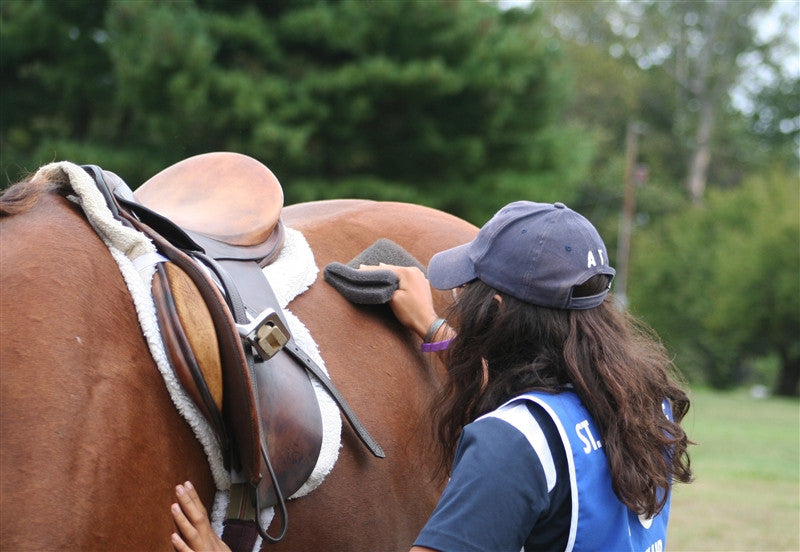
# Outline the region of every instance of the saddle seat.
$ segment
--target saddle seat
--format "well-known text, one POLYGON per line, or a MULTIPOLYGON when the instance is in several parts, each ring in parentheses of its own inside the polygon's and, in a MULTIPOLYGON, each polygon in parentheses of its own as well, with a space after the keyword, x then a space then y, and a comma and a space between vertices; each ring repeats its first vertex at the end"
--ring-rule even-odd
POLYGON ((190 234, 198 234, 246 253, 251 260, 262 254, 259 247, 276 240, 275 231, 279 228, 283 197, 282 187, 273 173, 258 161, 245 155, 229 152, 214 152, 192 157, 179 162, 158 173, 143 184, 133 193, 137 201, 171 220, 190 234))

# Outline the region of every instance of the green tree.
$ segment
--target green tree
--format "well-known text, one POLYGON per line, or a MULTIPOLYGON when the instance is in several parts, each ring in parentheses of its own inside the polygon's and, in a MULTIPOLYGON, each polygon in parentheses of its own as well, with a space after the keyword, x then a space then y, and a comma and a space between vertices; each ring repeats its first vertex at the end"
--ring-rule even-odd
POLYGON ((739 60, 760 48, 756 40, 752 17, 770 7, 771 1, 756 1, 726 2, 699 0, 689 2, 675 1, 643 2, 641 11, 636 9, 624 10, 630 24, 640 27, 640 34, 629 49, 639 65, 645 67, 658 67, 670 77, 676 105, 673 127, 676 137, 688 146, 684 150, 688 161, 685 180, 686 189, 690 200, 695 203, 703 202, 710 168, 718 137, 716 133, 720 122, 730 105, 730 94, 744 72, 739 60))
MULTIPOLYGON (((55 157, 98 163, 117 172, 134 186, 164 166, 199 152, 224 149, 250 154, 268 164, 284 182, 288 202, 326 197, 364 196, 432 204, 480 223, 507 200, 522 198, 570 201, 588 168, 589 140, 575 126, 562 126, 560 119, 568 88, 556 42, 542 35, 540 14, 523 10, 502 11, 493 3, 433 1, 366 2, 345 0, 338 2, 111 2, 100 6, 88 32, 92 52, 81 53, 101 67, 103 89, 85 85, 80 90, 87 112, 74 118, 84 122, 87 131, 76 134, 70 125, 40 129, 30 127, 36 105, 8 112, 3 121, 2 146, 14 143, 13 156, 39 164, 55 157)), ((34 90, 47 88, 24 55, 6 54, 6 43, 43 19, 54 29, 63 24, 44 9, 45 3, 19 4, 3 9, 3 71, 20 82, 27 78, 34 90), (21 17, 37 6, 36 17, 21 17)), ((58 68, 39 62, 47 71, 60 71, 80 81, 69 56, 57 56, 58 68)), ((73 21, 92 0, 72 0, 66 19, 73 21)), ((25 48, 38 52, 54 47, 33 37, 25 48)), ((56 121, 64 116, 60 110, 50 109, 56 121)), ((2 169, 9 171, 5 155, 2 169)))
POLYGON ((111 66, 103 48, 107 38, 103 23, 106 2, 51 2, 44 0, 3 0, 0 4, 0 72, 3 84, 0 93, 0 149, 2 153, 2 171, 5 178, 15 179, 45 163, 52 161, 57 149, 54 145, 58 139, 86 140, 95 134, 103 132, 102 121, 110 113, 112 102, 111 66))
MULTIPOLYGON (((758 89, 748 90, 745 85, 756 81, 755 75, 768 69, 781 76, 780 64, 775 53, 788 52, 797 57, 796 47, 787 47, 786 39, 795 29, 761 40, 757 37, 756 21, 773 6, 772 0, 723 1, 711 0, 649 0, 641 2, 544 3, 549 22, 563 38, 575 46, 566 51, 582 53, 569 59, 589 82, 586 89, 608 91, 598 103, 581 102, 582 112, 593 107, 612 107, 618 123, 602 125, 602 129, 615 129, 617 146, 622 143, 625 123, 634 119, 647 124, 647 137, 643 142, 642 155, 651 166, 651 174, 667 176, 671 183, 683 181, 689 201, 697 203, 704 201, 707 182, 719 185, 738 184, 745 163, 764 162, 763 156, 757 158, 759 140, 747 129, 742 112, 732 101, 733 93, 758 95, 758 89), (616 71, 600 74, 598 67, 616 65, 616 71), (621 82, 631 86, 624 92, 619 91, 621 82), (602 57, 604 62, 592 63, 602 57)), ((790 93, 790 87, 758 80, 760 86, 783 97, 790 93)), ((596 99, 597 93, 587 98, 596 99)))
POLYGON ((741 382, 748 362, 761 356, 774 355, 781 360, 781 371, 774 385, 776 394, 797 396, 800 377, 800 241, 800 196, 796 176, 776 170, 752 177, 736 190, 718 190, 710 194, 706 207, 691 209, 641 233, 635 243, 637 253, 634 269, 632 302, 640 313, 657 328, 671 347, 678 352, 678 363, 687 373, 702 377, 717 387, 728 387, 741 382))

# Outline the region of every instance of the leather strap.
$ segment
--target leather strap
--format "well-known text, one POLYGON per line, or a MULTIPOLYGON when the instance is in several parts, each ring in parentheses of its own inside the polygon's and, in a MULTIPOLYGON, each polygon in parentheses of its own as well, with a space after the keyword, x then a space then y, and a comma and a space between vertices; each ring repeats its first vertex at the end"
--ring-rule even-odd
POLYGON ((254 519, 229 518, 224 521, 222 539, 228 546, 232 552, 252 552, 256 542, 258 535, 254 519))
POLYGON ((347 420, 361 441, 373 455, 379 458, 385 458, 385 453, 382 448, 366 429, 352 410, 333 383, 319 366, 298 346, 292 337, 284 347, 297 361, 304 365, 309 372, 313 374, 316 378, 325 388, 336 402, 347 420))

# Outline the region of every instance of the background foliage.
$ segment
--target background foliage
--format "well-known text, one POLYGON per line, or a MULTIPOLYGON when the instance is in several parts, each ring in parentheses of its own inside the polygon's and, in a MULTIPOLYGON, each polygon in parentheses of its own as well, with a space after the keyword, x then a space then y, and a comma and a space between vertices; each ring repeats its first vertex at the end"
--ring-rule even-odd
POLYGON ((800 92, 796 33, 799 15, 797 3, 758 1, 524 2, 511 9, 491 2, 454 1, 273 0, 269 2, 182 1, 4 0, 0 5, 0 162, 5 186, 56 158, 98 164, 121 175, 133 187, 175 161, 209 150, 232 150, 258 157, 281 178, 288 203, 331 197, 364 197, 424 203, 482 224, 501 206, 511 200, 563 201, 595 221, 615 258, 626 168, 626 130, 636 125, 636 208, 628 293, 631 308, 657 329, 676 356, 676 364, 691 379, 724 388, 749 383, 767 383, 783 395, 797 395, 800 364, 800 218, 798 175, 800 92), (785 13, 784 27, 766 36, 759 29, 767 13, 785 13))

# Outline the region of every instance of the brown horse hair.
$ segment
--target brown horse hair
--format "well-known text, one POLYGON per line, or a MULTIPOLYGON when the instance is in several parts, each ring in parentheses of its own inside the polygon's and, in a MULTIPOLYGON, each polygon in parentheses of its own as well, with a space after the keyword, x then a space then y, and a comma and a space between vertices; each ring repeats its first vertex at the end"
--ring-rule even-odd
MULTIPOLYGON (((584 310, 564 310, 545 308, 525 303, 475 280, 462 289, 448 315, 458 333, 442 358, 450 376, 433 403, 436 441, 439 447, 438 474, 447 473, 451 465, 462 427, 519 394, 531 390, 558 392, 570 385, 593 417, 602 435, 604 451, 608 459, 614 491, 620 500, 634 512, 650 517, 664 508, 671 481, 688 482, 693 478, 687 448, 691 444, 680 424, 691 404, 682 387, 683 382, 654 333, 618 306, 611 296, 596 308, 584 310), (670 401, 675 422, 666 418, 661 409, 662 399, 670 401)), ((594 295, 607 286, 607 277, 595 277, 575 291, 575 295, 594 295)))
POLYGON ((65 194, 69 184, 68 175, 60 170, 56 169, 48 172, 40 178, 35 178, 35 175, 30 175, 5 190, 0 197, 0 217, 10 216, 26 212, 36 205, 43 194, 54 192, 65 194))

